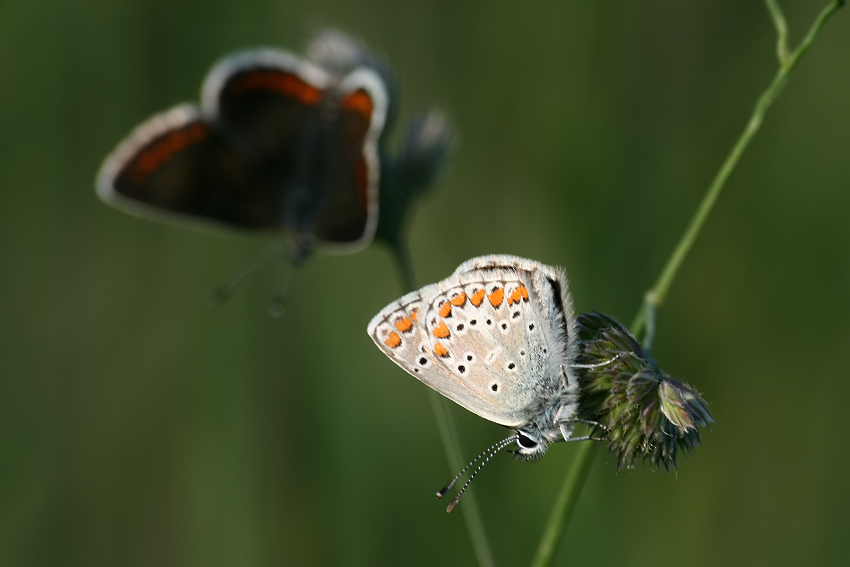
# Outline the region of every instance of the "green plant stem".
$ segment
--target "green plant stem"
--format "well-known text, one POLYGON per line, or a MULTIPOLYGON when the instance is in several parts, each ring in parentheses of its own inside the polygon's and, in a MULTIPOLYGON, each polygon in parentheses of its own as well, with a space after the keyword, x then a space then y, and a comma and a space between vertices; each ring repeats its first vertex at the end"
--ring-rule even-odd
MULTIPOLYGON (((779 61, 779 70, 771 83, 757 101, 749 121, 717 173, 686 230, 674 250, 655 284, 645 295, 644 301, 629 330, 637 336, 645 329, 649 312, 661 305, 680 267, 693 245, 729 177, 752 139, 759 129, 769 107, 781 91, 801 57, 809 48, 828 19, 844 4, 844 0, 834 0, 822 10, 798 47, 792 53, 787 46, 787 25, 776 0, 764 0, 777 30, 777 57, 779 61)), ((553 554, 565 530, 567 523, 580 495, 595 453, 592 444, 585 443, 591 447, 578 453, 544 531, 533 562, 534 567, 543 567, 549 565, 553 554)))
POLYGON ((775 0, 766 0, 767 6, 777 28, 780 46, 777 51, 780 66, 772 82, 757 101, 749 121, 717 173, 684 234, 677 245, 655 284, 645 295, 644 306, 638 313, 631 326, 631 332, 638 336, 643 330, 646 322, 646 306, 651 305, 659 306, 663 304, 669 289, 683 262, 694 243, 728 179, 753 137, 758 131, 768 109, 786 83, 791 71, 795 68, 801 57, 809 48, 823 26, 832 14, 843 5, 843 0, 835 0, 822 10, 798 48, 789 54, 787 47, 787 28, 784 17, 776 4, 775 0))
POLYGON ((578 501, 578 497, 583 487, 592 464, 597 443, 593 442, 580 443, 580 447, 573 466, 569 472, 558 496, 554 506, 532 563, 532 567, 543 567, 548 566, 578 501))
POLYGON ((406 242, 396 241, 392 246, 392 250, 395 258, 400 277, 405 293, 411 292, 417 289, 415 281, 415 275, 412 260, 406 242))
MULTIPOLYGON (((435 391, 428 388, 429 397, 449 464, 452 475, 456 471, 460 471, 465 463, 463 457, 450 407, 446 399, 435 391)), ((478 506, 473 494, 468 489, 464 494, 463 504, 460 508, 466 524, 478 563, 483 566, 495 566, 495 562, 489 545, 478 506)))
MULTIPOLYGON (((462 451, 459 443, 455 425, 451 410, 446 399, 435 391, 428 388, 429 400, 431 404, 439 433, 447 457, 451 475, 460 470, 464 464, 462 451)), ((475 554, 479 564, 484 567, 495 567, 495 563, 483 525, 477 502, 470 490, 466 491, 461 509, 475 554)), ((410 292, 416 289, 415 280, 411 258, 407 246, 401 242, 396 242, 393 247, 394 254, 406 292, 410 292)))
POLYGON ((787 37, 788 33, 786 20, 779 4, 774 0, 766 0, 766 6, 774 22, 777 34, 777 50, 776 54, 781 66, 786 64, 790 56, 787 43, 787 37))

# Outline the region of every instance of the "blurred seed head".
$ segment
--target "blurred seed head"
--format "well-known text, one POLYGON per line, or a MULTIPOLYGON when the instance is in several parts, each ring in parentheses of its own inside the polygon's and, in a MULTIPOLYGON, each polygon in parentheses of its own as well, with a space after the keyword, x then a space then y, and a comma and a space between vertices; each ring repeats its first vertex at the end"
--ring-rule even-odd
POLYGON ((441 111, 431 110, 415 116, 408 124, 401 145, 396 155, 390 157, 386 151, 382 157, 382 178, 380 190, 380 216, 376 237, 396 246, 404 236, 404 227, 414 203, 434 185, 443 169, 454 139, 453 131, 447 118, 441 111))
POLYGON ((429 187, 437 177, 441 170, 444 159, 451 145, 453 136, 447 117, 441 111, 430 111, 419 115, 412 119, 408 125, 402 146, 396 161, 397 173, 403 186, 410 192, 418 194, 429 187))
POLYGON ((347 74, 370 59, 371 55, 362 43, 341 31, 333 28, 324 28, 315 33, 308 43, 305 52, 308 59, 335 75, 340 76, 347 74))
POLYGON ((377 54, 370 50, 365 43, 335 28, 321 28, 313 34, 306 47, 305 52, 307 58, 340 80, 357 68, 367 67, 377 73, 383 82, 387 91, 388 99, 388 106, 385 120, 384 133, 390 129, 395 119, 399 101, 398 82, 386 57, 381 54, 377 54))
POLYGON ((577 320, 580 349, 579 364, 599 364, 614 358, 613 362, 592 369, 579 369, 582 396, 579 409, 580 418, 596 422, 603 426, 595 429, 592 435, 608 437, 610 451, 618 456, 618 468, 632 468, 637 459, 648 460, 653 468, 660 465, 669 471, 676 468, 679 450, 689 453, 701 442, 698 426, 706 426, 715 421, 700 394, 689 385, 674 379, 664 372, 644 353, 635 337, 613 318, 596 312, 580 314, 577 320))

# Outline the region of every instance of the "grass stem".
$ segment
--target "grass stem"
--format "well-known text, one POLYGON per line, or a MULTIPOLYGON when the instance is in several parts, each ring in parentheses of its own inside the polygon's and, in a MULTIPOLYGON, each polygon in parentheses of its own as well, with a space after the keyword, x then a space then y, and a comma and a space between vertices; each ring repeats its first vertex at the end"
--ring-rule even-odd
MULTIPOLYGON (((455 425, 448 402, 442 395, 429 388, 428 393, 440 436, 447 458, 451 475, 455 474, 465 464, 455 425)), ((485 567, 495 567, 494 557, 490 548, 477 502, 469 489, 465 494, 461 509, 475 554, 480 566, 485 567)), ((404 287, 406 292, 415 291, 416 287, 411 255, 405 243, 397 241, 393 247, 393 251, 404 287)))
MULTIPOLYGON (((758 131, 768 109, 786 83, 790 74, 802 56, 809 48, 829 18, 844 4, 844 0, 834 0, 821 11, 797 49, 790 52, 787 46, 787 23, 776 0, 765 0, 767 8, 774 22, 777 32, 777 57, 779 61, 779 68, 772 82, 757 100, 751 116, 744 129, 719 169, 690 222, 652 288, 645 294, 645 298, 630 328, 631 332, 637 336, 646 330, 649 314, 654 312, 663 303, 675 277, 697 238, 728 179, 753 137, 758 131)), ((592 462, 595 444, 585 443, 586 448, 579 452, 568 474, 543 533, 532 566, 537 567, 548 566, 576 505, 592 462)))

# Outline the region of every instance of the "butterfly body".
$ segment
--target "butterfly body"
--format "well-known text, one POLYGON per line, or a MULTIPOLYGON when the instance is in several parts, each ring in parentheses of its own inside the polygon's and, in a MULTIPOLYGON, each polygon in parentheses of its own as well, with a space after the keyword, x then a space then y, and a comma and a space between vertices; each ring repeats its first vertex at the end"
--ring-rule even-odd
POLYGON ((255 49, 231 55, 214 65, 203 84, 200 106, 186 103, 156 115, 142 124, 106 158, 97 179, 97 191, 103 200, 127 211, 160 220, 211 225, 261 232, 284 232, 299 240, 316 240, 333 248, 352 250, 370 243, 377 225, 379 160, 377 143, 384 126, 388 105, 387 89, 379 73, 366 66, 353 65, 337 72, 280 49, 255 49))
POLYGON ((528 458, 540 457, 550 443, 569 439, 578 409, 579 384, 573 368, 578 352, 574 314, 564 272, 535 261, 507 255, 489 255, 464 262, 449 278, 408 294, 384 308, 369 324, 368 332, 379 348, 406 371, 430 387, 469 410, 491 421, 515 429, 519 455, 528 458))

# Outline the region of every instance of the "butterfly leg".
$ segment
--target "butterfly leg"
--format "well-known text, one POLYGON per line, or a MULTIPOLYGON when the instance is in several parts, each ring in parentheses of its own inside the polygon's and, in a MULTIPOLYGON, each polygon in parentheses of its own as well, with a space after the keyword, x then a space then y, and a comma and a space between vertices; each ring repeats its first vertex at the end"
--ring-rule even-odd
POLYGON ((268 262, 271 258, 281 255, 287 241, 279 240, 270 245, 238 270, 235 275, 231 277, 229 281, 219 286, 210 297, 210 302, 214 305, 220 305, 226 301, 242 283, 246 277, 268 262))
POLYGON ((571 364, 570 367, 573 368, 578 368, 591 369, 609 365, 620 358, 620 352, 612 358, 602 362, 593 364, 571 364))
POLYGON ((607 438, 594 437, 591 435, 580 437, 572 437, 572 428, 568 425, 575 423, 581 423, 583 424, 597 426, 607 431, 611 431, 608 428, 599 423, 587 420, 581 420, 573 419, 575 420, 570 420, 558 422, 558 426, 565 441, 589 440, 602 441, 607 441, 607 438))
POLYGON ((604 425, 598 422, 592 420, 576 419, 571 419, 562 423, 579 423, 592 426, 597 427, 606 431, 610 431, 610 429, 604 425))
POLYGON ((601 438, 589 436, 584 436, 580 437, 571 437, 565 438, 565 441, 571 442, 576 441, 608 441, 608 438, 601 438))

